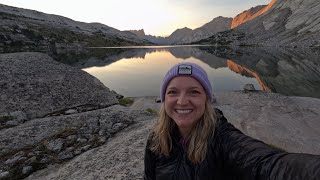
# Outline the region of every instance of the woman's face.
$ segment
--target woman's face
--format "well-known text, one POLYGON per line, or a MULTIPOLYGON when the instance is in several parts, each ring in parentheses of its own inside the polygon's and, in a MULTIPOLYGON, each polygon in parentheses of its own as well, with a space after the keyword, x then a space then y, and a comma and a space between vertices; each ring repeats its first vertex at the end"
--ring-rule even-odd
POLYGON ((179 76, 172 79, 169 83, 166 90, 164 104, 166 112, 170 118, 174 120, 183 136, 184 131, 186 133, 197 123, 204 113, 205 109, 205 106, 207 98, 206 92, 202 86, 197 80, 192 77, 186 76, 179 76))

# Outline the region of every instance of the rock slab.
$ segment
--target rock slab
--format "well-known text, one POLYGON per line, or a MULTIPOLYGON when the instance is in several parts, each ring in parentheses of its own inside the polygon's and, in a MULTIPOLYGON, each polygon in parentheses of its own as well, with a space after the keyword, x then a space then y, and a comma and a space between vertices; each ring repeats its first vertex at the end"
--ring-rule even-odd
POLYGON ((42 117, 76 107, 90 106, 91 107, 105 107, 119 103, 114 94, 97 79, 85 72, 80 70, 57 62, 45 54, 39 53, 14 53, 10 54, 0 54, 0 118, 11 120, 18 119, 20 122, 22 118, 26 120, 42 117))

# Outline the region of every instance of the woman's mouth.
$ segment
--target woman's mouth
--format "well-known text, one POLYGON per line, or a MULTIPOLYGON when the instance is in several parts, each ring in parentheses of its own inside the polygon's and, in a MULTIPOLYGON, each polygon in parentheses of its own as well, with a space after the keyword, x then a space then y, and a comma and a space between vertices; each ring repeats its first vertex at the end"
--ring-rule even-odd
POLYGON ((181 114, 187 114, 192 112, 192 110, 190 109, 176 109, 176 111, 175 109, 176 113, 181 114))

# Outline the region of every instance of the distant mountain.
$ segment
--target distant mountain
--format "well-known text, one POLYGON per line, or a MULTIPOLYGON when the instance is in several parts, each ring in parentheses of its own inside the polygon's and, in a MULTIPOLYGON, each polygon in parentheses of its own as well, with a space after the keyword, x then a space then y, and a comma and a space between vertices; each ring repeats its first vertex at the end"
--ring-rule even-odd
POLYGON ((48 14, 32 10, 13 7, 0 4, 0 51, 4 51, 24 50, 56 48, 77 48, 91 46, 109 46, 132 45, 141 45, 150 44, 148 41, 144 40, 129 32, 123 32, 116 29, 100 23, 86 23, 80 22, 64 17, 56 15, 48 14))
POLYGON ((320 48, 320 0, 310 0, 306 1, 298 0, 273 0, 270 4, 263 9, 263 13, 250 21, 240 25, 232 30, 225 32, 219 33, 205 40, 202 40, 196 43, 206 44, 227 45, 274 46, 306 47, 316 47, 320 48))
POLYGON ((139 37, 156 44, 166 45, 175 44, 188 44, 192 42, 207 38, 217 33, 218 32, 229 30, 231 26, 232 20, 232 18, 228 18, 219 16, 219 17, 215 18, 210 22, 200 27, 193 30, 189 28, 185 27, 180 29, 175 30, 170 36, 166 37, 162 37, 149 35, 145 35, 144 31, 143 29, 139 30, 129 30, 129 32, 131 32, 135 34, 139 37))
MULTIPOLYGON (((191 31, 185 32, 186 33, 180 35, 179 38, 174 38, 174 40, 173 44, 186 44, 203 39, 207 38, 219 32, 225 31, 230 29, 232 21, 232 18, 228 18, 220 16, 215 18, 211 21, 202 26, 191 31)), ((170 35, 169 38, 170 39, 172 35, 170 35)))
POLYGON ((183 28, 175 30, 169 37, 166 38, 166 39, 169 44, 179 44, 183 38, 191 36, 191 35, 193 31, 192 29, 185 27, 183 28))
POLYGON ((200 27, 193 30, 186 27, 185 28, 179 29, 173 32, 169 37, 165 38, 165 42, 169 44, 187 44, 207 38, 217 33, 218 32, 229 30, 231 26, 232 18, 228 18, 220 16, 216 18, 215 18, 211 21, 200 27))
POLYGON ((169 44, 165 41, 167 40, 163 37, 150 35, 146 35, 144 31, 144 29, 139 29, 141 30, 129 30, 127 31, 133 33, 140 38, 144 39, 152 43, 157 44, 169 44))

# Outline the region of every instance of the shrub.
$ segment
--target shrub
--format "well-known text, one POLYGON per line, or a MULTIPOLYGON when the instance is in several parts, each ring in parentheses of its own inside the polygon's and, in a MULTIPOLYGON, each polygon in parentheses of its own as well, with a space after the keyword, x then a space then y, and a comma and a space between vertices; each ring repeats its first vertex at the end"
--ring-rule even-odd
POLYGON ((158 115, 158 112, 155 110, 151 108, 147 108, 146 111, 152 114, 157 115, 158 115))
POLYGON ((119 99, 119 104, 123 106, 128 106, 132 104, 133 104, 134 100, 131 98, 127 97, 125 98, 119 99))

